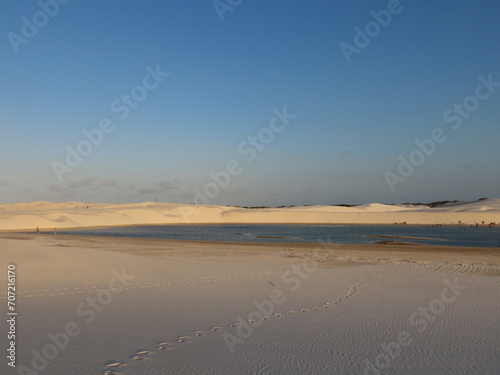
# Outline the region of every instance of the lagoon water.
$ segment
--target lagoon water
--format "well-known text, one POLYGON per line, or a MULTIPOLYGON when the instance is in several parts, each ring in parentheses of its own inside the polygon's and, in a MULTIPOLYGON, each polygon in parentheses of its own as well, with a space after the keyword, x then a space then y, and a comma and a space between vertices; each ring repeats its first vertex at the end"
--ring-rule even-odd
POLYGON ((140 226, 88 228, 59 230, 61 234, 109 236, 187 240, 221 241, 266 242, 312 242, 327 241, 333 243, 353 244, 374 243, 381 240, 425 244, 455 246, 500 247, 500 228, 457 226, 442 226, 434 227, 426 225, 333 225, 257 224, 253 225, 245 224, 190 224, 188 225, 154 225, 140 226), (396 237, 415 237, 410 239, 396 237))

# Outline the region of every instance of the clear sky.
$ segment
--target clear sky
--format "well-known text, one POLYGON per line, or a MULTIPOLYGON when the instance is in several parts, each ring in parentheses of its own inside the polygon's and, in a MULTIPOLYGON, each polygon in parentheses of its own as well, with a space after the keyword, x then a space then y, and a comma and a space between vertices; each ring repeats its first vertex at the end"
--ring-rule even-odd
POLYGON ((27 1, 5 0, 1 4, 0 123, 0 203, 36 201, 136 202, 151 201, 190 203, 195 201, 226 205, 273 205, 435 201, 449 199, 469 200, 500 196, 500 144, 500 2, 496 0, 389 1, 249 0, 136 1, 58 0, 27 1), (93 131, 95 145, 82 133, 93 131), (419 148, 414 140, 432 139, 419 148))

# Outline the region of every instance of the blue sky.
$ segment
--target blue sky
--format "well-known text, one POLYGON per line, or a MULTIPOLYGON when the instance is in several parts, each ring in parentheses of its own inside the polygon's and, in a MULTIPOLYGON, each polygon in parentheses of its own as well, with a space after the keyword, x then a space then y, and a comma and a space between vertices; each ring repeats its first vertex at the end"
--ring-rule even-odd
POLYGON ((5 0, 1 5, 0 124, 0 203, 40 200, 102 202, 111 203, 153 201, 191 203, 198 190, 210 204, 235 205, 273 205, 435 201, 447 199, 469 200, 497 196, 500 189, 499 159, 500 87, 482 88, 477 100, 478 76, 500 83, 498 1, 355 1, 218 1, 218 9, 232 9, 219 15, 213 1, 70 1, 55 8, 55 0, 32 2, 5 0), (96 129, 103 118, 111 119, 113 128, 71 171, 55 173, 54 165, 66 165, 67 150, 86 140, 81 131, 96 129), (272 131, 274 138, 249 161, 237 148, 250 137, 269 133, 270 121, 284 108, 292 117, 281 132, 272 131), (147 95, 123 120, 111 108, 112 103, 133 92, 147 95), (436 143, 433 152, 424 155, 413 142, 429 138, 436 127, 444 130, 447 141, 436 143), (470 109, 457 130, 442 117, 455 104, 466 105, 470 109), (215 188, 210 172, 225 170, 229 161, 238 162, 239 171, 215 188), (170 73, 152 90, 142 88, 148 67, 170 73), (398 10, 384 26, 375 26, 372 11, 386 16, 389 8, 398 10), (399 174, 400 158, 409 160, 412 153, 416 162, 410 175, 399 174), (356 27, 373 34, 367 47, 355 43, 356 27), (340 46, 343 42, 357 49, 348 62, 340 46), (43 3, 56 14, 44 16, 43 3), (33 36, 26 20, 39 31, 33 36))

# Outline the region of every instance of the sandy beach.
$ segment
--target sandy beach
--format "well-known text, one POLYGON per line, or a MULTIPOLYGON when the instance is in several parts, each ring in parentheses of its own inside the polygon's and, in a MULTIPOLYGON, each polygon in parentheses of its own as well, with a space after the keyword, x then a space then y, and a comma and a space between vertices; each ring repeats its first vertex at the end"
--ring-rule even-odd
MULTIPOLYGON (((355 374, 496 374, 500 366, 498 347, 499 326, 498 282, 500 274, 500 250, 491 248, 462 248, 396 244, 369 245, 237 243, 155 240, 82 236, 63 236, 4 233, 0 235, 3 271, 11 264, 16 264, 17 348, 17 369, 2 364, 2 374, 355 374)), ((0 297, 5 303, 6 294, 4 289, 0 297)), ((3 335, 2 346, 8 345, 3 335)))

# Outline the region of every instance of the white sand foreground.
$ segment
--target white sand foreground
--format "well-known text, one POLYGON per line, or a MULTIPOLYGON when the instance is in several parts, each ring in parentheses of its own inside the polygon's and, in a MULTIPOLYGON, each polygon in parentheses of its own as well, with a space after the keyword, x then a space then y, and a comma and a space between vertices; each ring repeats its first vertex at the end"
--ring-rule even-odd
MULTIPOLYGON (((40 374, 63 375, 250 374, 499 374, 500 301, 498 297, 500 268, 500 249, 397 245, 269 244, 227 243, 21 234, 0 234, 2 280, 9 264, 16 264, 16 366, 10 368, 4 355, 0 367, 0 374, 40 374)), ((6 310, 6 288, 0 294, 1 303, 6 310)), ((0 342, 2 349, 9 347, 3 333, 0 342)), ((6 332, 6 321, 2 318, 1 331, 6 332)))
POLYGON ((160 224, 217 223, 312 223, 369 224, 389 224, 406 222, 408 224, 479 224, 500 223, 500 199, 489 199, 479 201, 450 204, 442 207, 431 208, 422 206, 370 204, 353 207, 333 206, 302 206, 283 208, 249 209, 234 207, 207 205, 201 206, 166 203, 155 203, 149 202, 133 204, 93 204, 78 202, 67 202, 63 203, 41 202, 10 204, 0 205, 0 230, 10 230, 42 228, 68 228, 79 227, 160 224))

